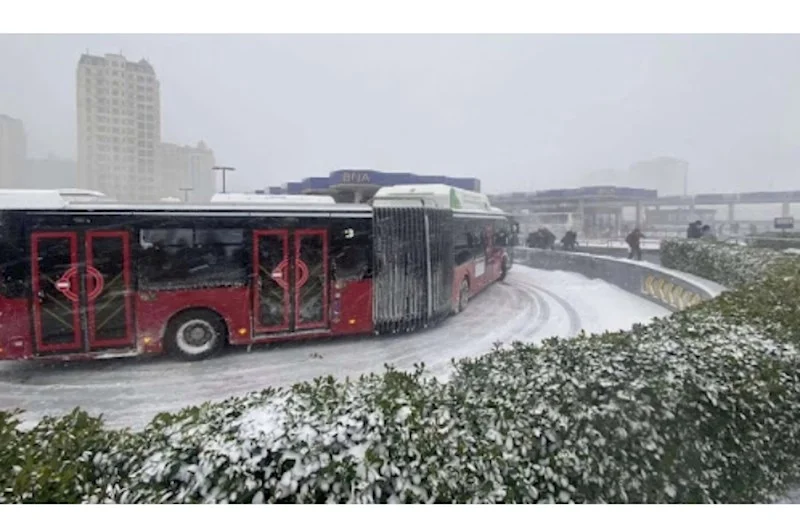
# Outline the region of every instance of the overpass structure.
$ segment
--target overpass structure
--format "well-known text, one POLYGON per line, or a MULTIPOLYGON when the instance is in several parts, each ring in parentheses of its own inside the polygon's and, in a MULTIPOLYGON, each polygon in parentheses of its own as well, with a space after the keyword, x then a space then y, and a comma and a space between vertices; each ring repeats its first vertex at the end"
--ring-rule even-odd
POLYGON ((735 210, 737 205, 752 205, 781 204, 781 216, 791 216, 791 203, 800 203, 800 191, 749 192, 743 193, 711 193, 682 196, 658 196, 655 190, 625 187, 605 186, 592 186, 579 188, 550 190, 534 192, 516 192, 489 196, 492 204, 514 214, 551 214, 556 213, 573 214, 577 218, 578 228, 585 231, 604 227, 621 234, 623 208, 635 208, 635 221, 637 225, 646 225, 648 212, 654 217, 661 208, 676 208, 683 212, 679 217, 673 215, 675 226, 683 228, 687 223, 696 219, 723 224, 733 224, 737 222, 735 210), (723 219, 714 218, 716 210, 703 210, 703 206, 710 207, 727 206, 727 217, 723 219))

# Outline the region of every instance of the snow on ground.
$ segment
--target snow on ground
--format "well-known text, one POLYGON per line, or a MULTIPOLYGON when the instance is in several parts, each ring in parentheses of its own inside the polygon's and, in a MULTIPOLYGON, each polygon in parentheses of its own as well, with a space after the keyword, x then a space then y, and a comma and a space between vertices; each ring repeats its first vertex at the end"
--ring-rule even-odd
POLYGON ((333 375, 340 378, 381 371, 387 362, 405 370, 422 361, 433 374, 443 378, 449 375, 452 359, 481 355, 490 351, 495 342, 537 341, 554 336, 573 336, 581 330, 597 332, 630 328, 632 324, 668 314, 667 310, 600 280, 591 280, 578 274, 514 266, 506 282, 497 284, 472 299, 466 311, 429 330, 404 336, 362 338, 276 345, 250 351, 231 350, 207 361, 188 363, 161 357, 145 360, 119 360, 51 365, 32 363, 0 363, 0 409, 23 408, 29 423, 46 414, 61 414, 79 406, 93 413, 103 413, 109 425, 140 427, 158 412, 176 410, 186 406, 243 394, 270 386, 285 386, 324 375, 333 375))

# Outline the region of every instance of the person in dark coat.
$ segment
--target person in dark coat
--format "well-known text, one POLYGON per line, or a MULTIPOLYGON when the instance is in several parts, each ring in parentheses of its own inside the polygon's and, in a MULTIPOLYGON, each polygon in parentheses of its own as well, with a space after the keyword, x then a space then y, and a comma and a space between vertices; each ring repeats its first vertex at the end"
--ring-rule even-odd
POLYGON ((541 234, 545 245, 541 248, 552 250, 556 249, 555 248, 556 236, 550 230, 545 227, 541 229, 541 234))
POLYGON ((701 239, 702 239, 710 241, 716 241, 716 237, 713 231, 710 226, 711 225, 704 225, 702 228, 701 235, 701 239))
POLYGON ((577 235, 574 231, 570 230, 565 233, 561 241, 561 242, 565 250, 571 251, 575 250, 577 243, 577 235))
POLYGON ((703 221, 697 220, 690 224, 687 233, 687 238, 692 239, 700 239, 702 236, 703 227, 702 222, 703 221))
POLYGON ((630 232, 626 238, 626 241, 630 249, 629 259, 634 259, 641 260, 642 256, 640 243, 642 238, 646 237, 640 230, 637 226, 632 232, 630 232))

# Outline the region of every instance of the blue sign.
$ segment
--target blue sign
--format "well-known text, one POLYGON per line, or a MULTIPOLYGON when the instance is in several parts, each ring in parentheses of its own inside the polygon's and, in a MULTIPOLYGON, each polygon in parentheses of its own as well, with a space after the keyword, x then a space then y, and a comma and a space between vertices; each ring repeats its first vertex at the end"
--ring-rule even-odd
MULTIPOLYGON (((300 194, 310 190, 320 191, 339 186, 366 186, 378 187, 411 184, 444 184, 467 190, 480 192, 480 180, 473 178, 456 178, 444 176, 427 176, 408 173, 389 173, 370 170, 338 170, 331 173, 329 177, 315 177, 307 178, 299 182, 289 183, 284 186, 280 193, 300 194)), ((278 193, 271 188, 269 193, 278 193)))
POLYGON ((289 194, 301 194, 303 190, 303 184, 301 183, 288 183, 286 186, 286 193, 289 194))

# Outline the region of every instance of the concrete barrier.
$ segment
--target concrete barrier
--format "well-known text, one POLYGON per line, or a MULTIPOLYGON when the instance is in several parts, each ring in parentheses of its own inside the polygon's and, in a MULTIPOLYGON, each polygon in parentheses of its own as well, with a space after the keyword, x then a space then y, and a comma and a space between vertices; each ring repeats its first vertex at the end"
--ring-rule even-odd
POLYGON ((680 310, 716 296, 726 289, 723 286, 688 274, 664 268, 649 262, 641 262, 604 256, 573 252, 557 251, 515 247, 514 252, 514 263, 546 270, 559 270, 578 273, 592 279, 601 279, 648 300, 674 311, 680 310))
MULTIPOLYGON (((587 254, 609 256, 619 258, 627 258, 629 254, 629 249, 618 247, 586 246, 579 245, 576 250, 577 252, 587 254)), ((660 264, 660 249, 642 248, 642 256, 643 260, 656 264, 660 264)))

